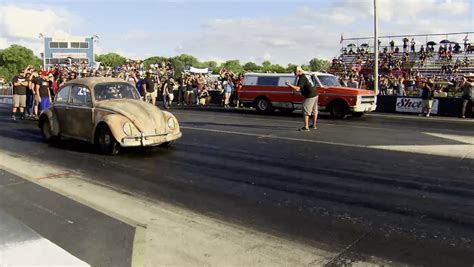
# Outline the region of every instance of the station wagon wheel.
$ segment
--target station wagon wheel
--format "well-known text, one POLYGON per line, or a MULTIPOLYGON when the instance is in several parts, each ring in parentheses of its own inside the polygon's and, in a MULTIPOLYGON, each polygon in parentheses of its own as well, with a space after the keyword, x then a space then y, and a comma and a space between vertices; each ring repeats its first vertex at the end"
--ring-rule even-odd
POLYGON ((347 105, 344 102, 340 101, 336 101, 336 102, 331 104, 330 108, 330 112, 333 117, 337 119, 342 119, 346 118, 349 112, 347 105))
POLYGON ((98 126, 96 137, 96 144, 98 147, 100 153, 105 154, 114 155, 118 153, 120 148, 120 147, 119 143, 115 140, 115 138, 108 127, 108 126, 102 124, 98 126))
POLYGON ((273 112, 273 107, 271 103, 267 98, 263 97, 262 97, 256 100, 256 110, 261 113, 270 113, 272 110, 273 112))

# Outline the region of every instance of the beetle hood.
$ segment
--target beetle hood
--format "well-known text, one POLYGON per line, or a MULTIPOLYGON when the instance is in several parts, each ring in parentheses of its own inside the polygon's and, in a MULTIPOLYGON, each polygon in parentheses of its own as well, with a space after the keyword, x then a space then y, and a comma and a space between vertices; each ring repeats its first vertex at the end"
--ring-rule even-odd
POLYGON ((113 100, 104 101, 97 103, 96 108, 105 109, 124 116, 128 119, 142 132, 146 134, 160 134, 165 132, 166 128, 164 124, 163 114, 161 110, 157 107, 145 102, 138 100, 126 100, 119 99, 113 100))

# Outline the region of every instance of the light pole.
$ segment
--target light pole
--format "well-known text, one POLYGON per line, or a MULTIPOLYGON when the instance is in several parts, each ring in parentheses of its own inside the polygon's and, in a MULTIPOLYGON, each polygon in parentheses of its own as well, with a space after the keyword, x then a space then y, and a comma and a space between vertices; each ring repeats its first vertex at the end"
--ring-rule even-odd
POLYGON ((42 52, 43 64, 43 70, 46 70, 46 54, 45 56, 46 50, 44 37, 45 36, 41 33, 40 32, 38 37, 42 42, 42 46, 43 54, 42 52))
POLYGON ((95 58, 94 43, 98 43, 98 41, 100 37, 96 34, 92 36, 92 63, 89 65, 94 66, 95 66, 95 58))
POLYGON ((374 91, 377 96, 378 94, 378 87, 379 83, 378 70, 378 59, 379 55, 378 50, 379 52, 378 35, 378 26, 377 7, 377 0, 374 0, 374 91))

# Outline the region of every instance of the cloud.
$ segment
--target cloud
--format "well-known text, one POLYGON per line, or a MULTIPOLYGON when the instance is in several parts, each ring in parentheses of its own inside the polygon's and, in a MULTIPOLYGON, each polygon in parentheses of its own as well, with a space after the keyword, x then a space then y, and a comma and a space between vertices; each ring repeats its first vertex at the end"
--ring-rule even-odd
MULTIPOLYGON (((41 43, 37 37, 40 32, 47 36, 56 34, 67 35, 79 31, 99 32, 101 36, 100 42, 96 46, 96 53, 118 52, 128 57, 138 57, 145 58, 151 55, 168 56, 184 53, 191 54, 202 60, 216 60, 220 62, 232 59, 238 59, 243 63, 250 61, 259 63, 266 60, 286 66, 288 63, 305 64, 314 57, 329 59, 338 55, 340 35, 343 31, 345 38, 373 36, 373 0, 336 0, 332 1, 314 0, 295 0, 296 10, 281 13, 277 8, 278 0, 246 0, 250 9, 252 3, 268 2, 268 11, 243 14, 220 12, 226 8, 226 1, 219 4, 211 17, 202 17, 200 21, 192 19, 193 27, 178 30, 165 27, 142 27, 124 26, 123 31, 115 32, 107 29, 114 13, 104 14, 104 25, 83 24, 81 18, 66 10, 60 8, 62 1, 56 0, 48 0, 57 4, 49 6, 0 5, 0 49, 14 43, 25 45, 38 53, 41 43)), ((393 35, 473 31, 473 0, 378 0, 379 34, 387 36, 393 35)), ((419 44, 426 42, 425 37, 417 37, 415 41, 419 44)), ((381 39, 384 44, 388 44, 389 39, 381 39)), ((463 39, 463 35, 451 38, 463 39)), ((402 38, 395 39, 398 45, 402 38)), ((436 42, 446 37, 441 36, 436 42)), ((369 39, 360 42, 371 42, 369 39)), ((127 2, 119 0, 119 4, 127 2)))
POLYGON ((81 20, 66 10, 60 8, 43 6, 44 7, 15 6, 13 5, 0 5, 0 36, 2 36, 0 43, 0 48, 5 48, 12 44, 20 44, 28 47, 38 54, 42 51, 39 35, 41 33, 45 36, 69 36, 71 29, 80 24, 81 20))
MULTIPOLYGON (((314 57, 330 59, 338 54, 340 34, 344 31, 344 37, 367 37, 373 35, 373 0, 337 0, 328 5, 319 7, 303 6, 293 14, 277 17, 246 18, 224 19, 220 18, 207 20, 204 24, 201 33, 180 42, 179 51, 192 54, 200 58, 207 58, 213 56, 230 59, 240 59, 243 63, 250 59, 259 62, 269 59, 274 63, 285 65, 289 63, 304 64, 314 57)), ((378 0, 379 30, 379 35, 393 35, 433 33, 439 33, 457 31, 472 31, 473 22, 472 3, 468 1, 410 0, 378 0)), ((416 37, 418 44, 425 43, 425 37, 416 37)), ((460 40, 463 36, 452 37, 460 40)), ((387 44, 390 40, 381 40, 387 44)), ((401 43, 401 38, 396 41, 401 43)))

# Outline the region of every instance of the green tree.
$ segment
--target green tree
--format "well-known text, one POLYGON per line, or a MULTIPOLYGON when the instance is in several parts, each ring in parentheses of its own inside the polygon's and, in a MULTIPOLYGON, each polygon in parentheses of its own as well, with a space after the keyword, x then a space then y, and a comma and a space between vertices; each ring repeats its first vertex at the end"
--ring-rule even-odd
POLYGON ((154 56, 149 58, 148 58, 143 61, 145 68, 149 68, 151 64, 157 64, 161 66, 162 64, 168 62, 169 59, 165 57, 159 56, 154 56))
POLYGON ((290 63, 287 65, 286 72, 291 73, 293 73, 296 69, 297 65, 296 64, 292 64, 290 63))
POLYGON ((269 71, 276 73, 282 73, 286 72, 286 69, 282 66, 278 64, 274 64, 270 66, 269 67, 269 71))
POLYGON ((182 54, 173 58, 176 61, 178 61, 184 64, 184 66, 190 66, 197 67, 200 63, 197 58, 191 55, 186 54, 182 54))
POLYGON ((236 74, 239 73, 243 73, 244 71, 243 67, 241 65, 239 60, 229 60, 227 61, 221 65, 221 68, 224 68, 231 71, 236 74))
POLYGON ((253 72, 261 72, 262 68, 262 67, 257 65, 256 63, 252 62, 248 62, 243 65, 243 69, 246 71, 253 72))
POLYGON ((215 61, 205 61, 207 62, 203 62, 202 64, 205 68, 206 67, 213 69, 216 69, 218 67, 218 63, 215 61))
POLYGON ((112 67, 115 67, 120 66, 126 64, 127 59, 124 57, 118 54, 114 53, 109 53, 107 54, 97 55, 95 59, 96 61, 101 62, 101 65, 112 67))
POLYGON ((270 66, 272 65, 270 61, 266 60, 262 62, 262 70, 266 72, 269 71, 270 66))
POLYGON ((311 71, 317 71, 324 72, 328 70, 330 66, 330 62, 329 61, 315 58, 314 58, 309 61, 309 67, 311 71))
POLYGON ((0 50, 0 77, 4 77, 7 81, 11 81, 14 76, 18 74, 22 71, 29 65, 33 66, 37 70, 41 69, 42 64, 42 60, 33 54, 32 50, 22 46, 18 45, 11 45, 10 47, 2 50, 0 50))

